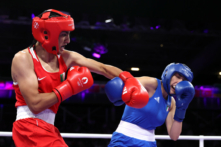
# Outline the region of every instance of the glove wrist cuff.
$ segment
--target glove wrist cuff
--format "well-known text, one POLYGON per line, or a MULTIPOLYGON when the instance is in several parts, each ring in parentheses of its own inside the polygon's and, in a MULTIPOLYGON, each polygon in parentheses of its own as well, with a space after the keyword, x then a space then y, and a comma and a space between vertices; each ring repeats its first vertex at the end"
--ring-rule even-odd
POLYGON ((133 77, 130 72, 124 71, 120 73, 119 77, 125 82, 128 78, 132 78, 133 77))
POLYGON ((182 122, 183 121, 185 117, 186 109, 182 108, 177 108, 175 112, 174 119, 175 120, 179 122, 182 122))
POLYGON ((71 96, 72 96, 72 88, 67 80, 66 80, 63 82, 55 88, 53 90, 58 98, 59 102, 61 102, 65 100, 71 96))
POLYGON ((56 95, 58 100, 58 103, 61 103, 62 99, 62 98, 58 90, 57 89, 53 89, 53 91, 56 95))

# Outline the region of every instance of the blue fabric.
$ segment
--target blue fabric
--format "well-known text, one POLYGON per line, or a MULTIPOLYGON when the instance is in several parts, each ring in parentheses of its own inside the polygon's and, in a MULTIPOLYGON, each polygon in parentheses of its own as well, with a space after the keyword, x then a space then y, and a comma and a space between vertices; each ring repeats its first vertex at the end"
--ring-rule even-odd
POLYGON ((170 94, 170 82, 172 77, 176 72, 179 73, 185 77, 188 81, 192 82, 193 78, 193 73, 190 68, 185 65, 181 63, 172 63, 168 65, 167 66, 163 72, 162 76, 161 77, 163 85, 165 90, 168 94, 169 96, 170 94))
POLYGON ((182 81, 178 83, 175 88, 176 98, 176 109, 175 113, 174 120, 181 122, 182 122, 185 117, 186 109, 187 109, 189 104, 192 100, 195 94, 195 90, 192 84, 188 81, 182 81))
POLYGON ((125 103, 121 100, 123 99, 121 98, 124 85, 124 82, 118 77, 116 77, 114 78, 108 82, 107 83, 105 86, 105 92, 111 103, 112 102, 115 106, 119 106, 124 104, 125 103))
POLYGON ((141 140, 134 138, 129 137, 124 135, 120 133, 114 132, 111 139, 110 144, 109 143, 108 147, 157 147, 156 142, 157 141, 152 142, 141 140))
POLYGON ((154 129, 159 126, 163 125, 165 121, 169 111, 168 107, 169 108, 171 104, 171 97, 169 96, 167 101, 164 99, 162 94, 161 87, 161 82, 158 78, 157 80, 158 82, 158 86, 155 92, 151 98, 149 100, 148 104, 144 107, 140 109, 133 108, 129 106, 126 105, 125 108, 122 118, 123 121, 129 122, 133 124, 135 124, 145 129, 150 130, 154 129))

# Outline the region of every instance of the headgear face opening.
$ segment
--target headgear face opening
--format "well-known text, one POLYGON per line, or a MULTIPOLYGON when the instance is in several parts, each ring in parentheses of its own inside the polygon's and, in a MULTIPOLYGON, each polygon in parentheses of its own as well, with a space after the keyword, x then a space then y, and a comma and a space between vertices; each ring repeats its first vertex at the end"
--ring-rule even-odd
POLYGON ((59 36, 62 31, 72 31, 75 29, 74 22, 73 18, 69 15, 63 13, 59 11, 52 9, 50 9, 43 12, 41 17, 38 16, 33 18, 32 23, 32 32, 33 36, 37 41, 41 43, 43 48, 48 52, 56 55, 59 51, 59 45, 58 40, 59 36), (56 13, 61 16, 51 17, 50 17, 51 12, 56 13))
POLYGON ((183 64, 179 63, 172 63, 168 65, 167 65, 161 77, 163 84, 163 86, 165 90, 168 94, 168 95, 172 95, 170 93, 170 83, 172 76, 176 73, 178 73, 182 75, 190 82, 192 82, 193 78, 193 74, 190 68, 183 64))

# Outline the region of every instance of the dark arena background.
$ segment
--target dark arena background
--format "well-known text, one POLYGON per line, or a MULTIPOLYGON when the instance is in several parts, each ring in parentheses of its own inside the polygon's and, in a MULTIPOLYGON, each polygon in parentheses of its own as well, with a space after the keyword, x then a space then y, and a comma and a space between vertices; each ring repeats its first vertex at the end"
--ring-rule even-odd
MULTIPOLYGON (((15 96, 12 85, 11 70, 11 64, 14 54, 30 45, 33 39, 31 29, 32 18, 47 9, 56 9, 69 14, 74 18, 75 24, 75 30, 70 34, 71 42, 66 47, 66 49, 75 51, 89 58, 118 67, 126 71, 130 71, 133 76, 148 76, 155 77, 160 79, 164 69, 169 63, 174 62, 184 63, 190 67, 194 74, 193 84, 195 88, 195 97, 188 107, 185 118, 183 122, 183 127, 181 136, 221 136, 221 52, 221 35, 220 6, 217 1, 209 0, 175 0, 171 1, 159 0, 81 0, 56 0, 52 1, 40 0, 36 1, 26 0, 19 1, 1 0, 0 3, 0 132, 11 132, 13 123, 16 117, 15 96), (140 69, 138 71, 131 71, 132 66, 140 69)), ((117 127, 122 115, 125 105, 119 106, 114 106, 108 99, 104 91, 104 87, 109 79, 97 74, 93 74, 95 83, 91 88, 71 97, 62 103, 55 118, 55 126, 59 129, 61 133, 81 133, 104 134, 112 134, 117 127)), ((71 147, 106 147, 111 139, 91 138, 64 138, 65 142, 71 147)), ((173 141, 171 140, 157 139, 157 147, 195 147, 199 146, 199 140, 192 140, 190 139, 173 141)), ((0 135, 0 147, 15 147, 12 137, 0 135)), ((221 147, 221 140, 212 140, 204 140, 204 147, 221 147)), ((168 135, 165 124, 155 130, 155 135, 168 135)))

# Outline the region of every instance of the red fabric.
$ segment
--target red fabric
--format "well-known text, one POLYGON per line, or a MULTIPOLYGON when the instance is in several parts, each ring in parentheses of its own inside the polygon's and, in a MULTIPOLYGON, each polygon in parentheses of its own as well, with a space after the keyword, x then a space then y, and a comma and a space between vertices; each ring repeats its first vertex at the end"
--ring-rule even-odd
POLYGON ((34 118, 25 118, 27 119, 22 119, 18 120, 13 123, 12 137, 14 141, 16 147, 68 147, 67 145, 60 134, 59 130, 53 125, 46 122, 40 119, 34 118))
POLYGON ((76 94, 86 89, 90 88, 93 84, 93 78, 91 74, 91 73, 87 67, 72 66, 69 70, 67 75, 67 79, 61 84, 55 88, 54 92, 56 93, 57 97, 61 97, 62 101, 63 101, 70 97, 71 96, 76 94))
POLYGON ((119 77, 122 79, 125 85, 124 86, 122 94, 122 100, 129 106, 135 108, 142 108, 147 105, 147 104, 149 100, 149 95, 148 93, 141 83, 128 72, 122 72, 119 77))
MULTIPOLYGON (((52 92, 53 88, 54 88, 62 83, 62 78, 67 70, 67 67, 62 57, 63 56, 57 56, 59 64, 59 72, 51 73, 46 71, 42 66, 35 52, 36 51, 31 52, 31 49, 28 49, 32 57, 34 65, 34 69, 37 77, 38 78, 42 80, 38 80, 38 89, 39 93, 48 93, 52 92)), ((16 100, 15 107, 25 105, 27 105, 19 89, 18 85, 13 85, 16 95, 16 100)), ((57 103, 49 108, 50 109, 55 113, 57 113, 60 102, 57 103)))

